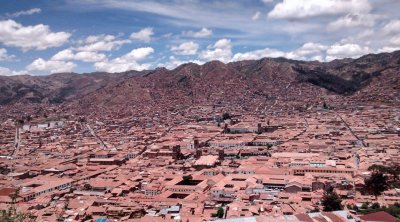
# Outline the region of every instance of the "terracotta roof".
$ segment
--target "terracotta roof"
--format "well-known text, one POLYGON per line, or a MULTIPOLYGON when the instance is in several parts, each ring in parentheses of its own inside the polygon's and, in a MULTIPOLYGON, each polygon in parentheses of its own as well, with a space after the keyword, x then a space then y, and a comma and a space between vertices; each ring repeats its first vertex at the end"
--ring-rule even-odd
POLYGON ((362 220, 374 222, 396 222, 396 218, 389 214, 389 213, 382 211, 379 212, 371 213, 360 217, 362 220))

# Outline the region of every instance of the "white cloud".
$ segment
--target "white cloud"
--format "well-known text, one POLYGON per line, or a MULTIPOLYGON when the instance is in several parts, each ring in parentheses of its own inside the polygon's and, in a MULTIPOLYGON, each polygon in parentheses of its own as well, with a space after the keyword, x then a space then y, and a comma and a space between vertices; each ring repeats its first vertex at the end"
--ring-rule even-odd
POLYGON ((202 29, 196 32, 194 31, 184 31, 182 34, 185 36, 196 38, 203 38, 210 37, 212 34, 212 30, 208 29, 203 27, 202 29))
POLYGON ((251 19, 254 21, 258 20, 259 19, 261 15, 260 11, 259 11, 255 12, 255 13, 252 17, 251 19))
POLYGON ((391 44, 394 45, 400 46, 400 36, 395 36, 391 38, 390 41, 391 44))
POLYGON ((287 52, 276 49, 267 48, 248 52, 241 53, 237 53, 233 56, 232 61, 251 60, 256 60, 267 57, 272 58, 282 57, 290 59, 300 60, 304 60, 308 61, 312 60, 325 61, 325 57, 326 51, 330 47, 319 43, 307 42, 300 47, 292 51, 287 52))
POLYGON ((283 0, 283 2, 276 4, 272 11, 269 12, 268 16, 269 18, 284 19, 295 19, 323 15, 347 14, 350 13, 365 13, 370 11, 372 7, 368 1, 369 0, 283 0))
POLYGON ((194 55, 196 54, 199 47, 200 46, 196 43, 192 41, 188 41, 190 42, 185 42, 181 44, 178 46, 172 46, 171 48, 171 52, 172 50, 175 54, 182 55, 194 55))
POLYGON ((377 19, 381 16, 370 14, 347 14, 346 16, 342 17, 328 24, 327 30, 331 31, 335 31, 339 30, 343 28, 362 27, 373 27, 375 24, 376 19, 377 19))
POLYGON ((153 35, 154 35, 153 28, 148 27, 136 32, 131 34, 130 37, 133 40, 139 40, 145 42, 150 42, 153 35))
POLYGON ((386 46, 384 47, 383 47, 377 50, 379 51, 376 52, 380 53, 387 52, 393 52, 399 50, 400 50, 400 46, 386 46))
POLYGON ((50 73, 52 73, 71 72, 76 66, 76 64, 69 62, 62 61, 48 60, 47 61, 41 58, 38 58, 26 67, 28 71, 38 71, 50 73))
POLYGON ((275 0, 260 0, 264 3, 267 4, 273 2, 275 0))
POLYGON ((103 60, 106 58, 106 55, 94 52, 90 52, 82 51, 84 52, 79 52, 75 54, 75 60, 78 60, 86 62, 95 62, 103 60))
POLYGON ((51 59, 52 60, 70 60, 74 59, 74 54, 72 50, 70 49, 65 49, 55 54, 51 59))
POLYGON ((232 61, 249 60, 255 60, 260 59, 266 57, 275 58, 280 57, 284 57, 289 59, 304 60, 315 60, 324 61, 324 52, 328 47, 324 45, 317 43, 309 42, 304 44, 299 48, 293 51, 285 52, 280 50, 268 48, 242 53, 236 53, 233 57, 232 61))
POLYGON ((232 47, 230 39, 219 39, 213 46, 209 46, 207 50, 202 51, 200 55, 200 58, 207 61, 216 60, 218 60, 225 63, 230 61, 232 56, 232 50, 231 52, 232 47))
POLYGON ((125 55, 120 58, 123 58, 129 60, 141 61, 147 58, 150 54, 154 53, 154 49, 150 47, 143 47, 145 48, 141 48, 135 49, 125 55))
POLYGON ((66 49, 59 52, 52 57, 51 60, 57 61, 70 60, 76 60, 86 62, 96 62, 104 60, 106 57, 106 55, 100 53, 87 51, 83 51, 75 53, 70 49, 66 49))
POLYGON ((279 50, 267 48, 264 49, 256 50, 248 52, 242 53, 236 53, 233 57, 232 61, 251 60, 257 60, 266 57, 270 57, 274 58, 279 57, 283 57, 287 54, 284 52, 279 50))
POLYGON ((364 47, 357 44, 353 44, 349 43, 347 44, 335 44, 329 47, 326 52, 327 53, 326 60, 329 61, 336 59, 345 58, 356 58, 369 53, 371 52, 371 49, 365 46, 364 47))
POLYGON ((378 49, 378 52, 391 52, 395 51, 400 50, 400 20, 390 20, 380 31, 381 36, 378 37, 377 41, 382 42, 386 43, 378 49))
POLYGON ((13 55, 9 55, 6 49, 2 48, 0 48, 0 61, 10 61, 14 59, 16 57, 13 55))
POLYGON ((310 60, 316 60, 323 61, 324 53, 327 50, 328 46, 318 43, 309 42, 302 45, 303 46, 292 52, 287 53, 286 57, 291 59, 310 60))
POLYGON ((189 62, 199 64, 199 65, 204 64, 204 62, 199 60, 189 60, 183 61, 185 60, 180 60, 174 57, 175 56, 170 56, 169 59, 169 61, 165 63, 158 64, 159 67, 164 67, 171 70, 181 65, 189 62))
POLYGON ((146 48, 141 48, 135 49, 128 53, 120 57, 110 60, 106 60, 94 63, 96 70, 110 72, 114 73, 115 72, 122 72, 130 70, 137 70, 139 71, 149 69, 151 65, 146 63, 142 64, 139 64, 139 62, 144 60, 150 55, 154 52, 154 49, 150 47, 144 47, 146 48))
POLYGON ((18 23, 13 20, 5 20, 0 22, 0 42, 7 46, 12 46, 21 48, 25 51, 33 49, 44 50, 48 48, 57 47, 62 45, 67 42, 71 34, 66 32, 51 32, 49 26, 41 24, 33 26, 24 26, 18 23))
POLYGON ((39 8, 32 8, 32 9, 21 11, 16 12, 11 14, 7 14, 8 17, 12 17, 14 18, 26 15, 31 15, 36 14, 41 12, 41 9, 39 8))
POLYGON ((76 47, 75 49, 79 51, 93 52, 106 51, 111 51, 117 49, 118 49, 123 45, 131 42, 129 41, 131 40, 121 40, 112 35, 99 35, 95 36, 91 35, 93 36, 89 36, 83 41, 79 42, 80 46, 76 47))
POLYGON ((28 72, 24 70, 22 71, 18 71, 10 70, 9 68, 1 67, 0 68, 0 76, 11 76, 20 75, 24 75, 28 74, 28 72))
POLYGON ((385 25, 382 29, 382 33, 385 35, 391 35, 395 34, 396 35, 400 33, 400 20, 391 20, 390 22, 385 25))

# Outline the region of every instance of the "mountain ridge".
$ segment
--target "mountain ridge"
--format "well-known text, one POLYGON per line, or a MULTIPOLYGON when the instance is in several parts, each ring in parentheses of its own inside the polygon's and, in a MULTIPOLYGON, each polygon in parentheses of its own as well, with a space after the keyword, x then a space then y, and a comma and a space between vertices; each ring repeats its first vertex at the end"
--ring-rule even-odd
POLYGON ((359 92, 375 94, 368 87, 376 88, 381 93, 385 94, 384 88, 392 89, 388 93, 397 96, 398 90, 396 84, 399 80, 400 50, 391 53, 369 54, 356 59, 342 59, 329 62, 292 60, 284 58, 264 58, 257 60, 247 60, 225 63, 218 61, 211 61, 201 65, 193 63, 185 63, 171 70, 164 68, 142 71, 129 71, 121 73, 113 73, 99 72, 79 74, 73 73, 58 73, 47 76, 0 76, 0 104, 4 105, 18 103, 43 103, 58 104, 72 102, 76 100, 91 100, 103 104, 100 94, 105 98, 110 97, 108 101, 112 104, 125 103, 127 98, 137 102, 146 101, 159 102, 163 100, 169 101, 180 100, 187 105, 195 102, 236 100, 241 101, 256 95, 263 95, 267 98, 287 97, 287 99, 295 98, 296 93, 310 91, 318 93, 322 96, 333 94, 340 96, 351 97, 359 92), (375 81, 384 75, 386 80, 375 81), (383 82, 387 85, 379 85, 383 82))

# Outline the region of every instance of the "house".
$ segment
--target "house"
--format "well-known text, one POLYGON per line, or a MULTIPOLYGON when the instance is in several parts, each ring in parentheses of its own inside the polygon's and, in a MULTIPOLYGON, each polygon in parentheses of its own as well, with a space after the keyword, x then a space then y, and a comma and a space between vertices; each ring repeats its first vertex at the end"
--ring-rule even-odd
POLYGON ((388 213, 383 211, 379 211, 379 212, 372 213, 361 216, 360 219, 362 219, 362 221, 369 222, 396 222, 397 220, 397 219, 388 213))

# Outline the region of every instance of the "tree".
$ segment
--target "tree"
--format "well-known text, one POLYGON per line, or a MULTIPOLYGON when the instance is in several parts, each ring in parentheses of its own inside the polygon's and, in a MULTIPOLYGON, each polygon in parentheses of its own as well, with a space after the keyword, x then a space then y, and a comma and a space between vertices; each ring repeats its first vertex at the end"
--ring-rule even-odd
POLYGON ((387 167, 386 167, 382 165, 372 164, 374 165, 372 165, 367 169, 370 171, 378 172, 383 173, 385 173, 387 171, 387 167))
POLYGON ((369 203, 368 202, 364 202, 361 206, 361 209, 368 209, 369 207, 369 203))
POLYGON ((223 218, 224 214, 224 210, 221 206, 219 209, 218 207, 217 214, 218 219, 219 218, 223 218))
POLYGON ((189 181, 193 179, 192 175, 186 175, 182 177, 183 181, 185 182, 189 181))
POLYGON ((338 194, 332 189, 328 189, 324 194, 324 195, 322 199, 323 211, 333 211, 342 210, 343 208, 342 204, 341 203, 342 201, 338 194))
POLYGON ((329 109, 329 108, 326 102, 324 100, 323 107, 325 109, 329 109))
POLYGON ((29 218, 29 215, 22 212, 18 212, 15 206, 18 196, 19 196, 20 188, 16 188, 18 189, 10 196, 11 198, 12 203, 8 209, 0 210, 0 221, 3 222, 18 222, 33 221, 33 220, 29 218))
POLYGON ((373 209, 379 209, 380 208, 380 204, 376 202, 372 204, 371 207, 373 209))
POLYGON ((231 119, 231 117, 229 113, 224 113, 222 116, 223 120, 231 119))
POLYGON ((399 173, 400 175, 400 165, 394 165, 388 166, 378 165, 374 164, 369 167, 368 170, 371 171, 379 173, 381 173, 384 175, 389 175, 391 176, 386 178, 387 180, 388 187, 393 188, 399 188, 400 186, 399 173))
POLYGON ((384 190, 388 187, 387 178, 386 176, 379 172, 373 172, 370 178, 365 180, 365 186, 364 188, 367 193, 372 194, 376 196, 380 195, 384 190))

